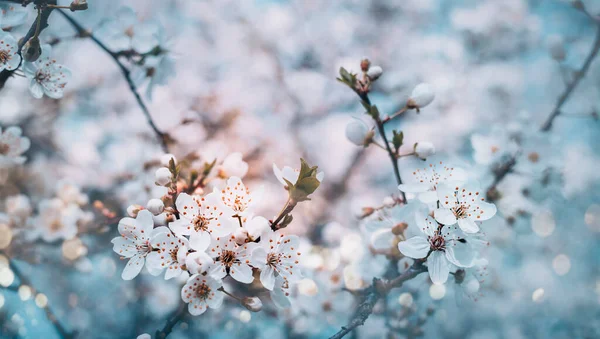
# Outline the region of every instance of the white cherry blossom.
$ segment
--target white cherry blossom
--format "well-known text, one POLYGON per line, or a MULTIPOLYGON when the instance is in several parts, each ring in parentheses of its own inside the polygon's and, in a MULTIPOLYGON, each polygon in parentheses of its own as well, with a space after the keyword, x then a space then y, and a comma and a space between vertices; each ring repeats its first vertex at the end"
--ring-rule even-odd
POLYGON ((23 137, 21 128, 14 126, 2 131, 0 126, 0 166, 16 164, 22 164, 26 161, 26 157, 21 155, 29 149, 31 143, 27 137, 23 137))
POLYGON ((254 205, 256 206, 257 201, 262 192, 251 194, 250 190, 246 187, 239 177, 232 177, 227 180, 227 185, 221 192, 221 197, 223 204, 230 208, 235 213, 231 216, 238 217, 245 217, 252 213, 254 205))
POLYGON ((10 33, 0 30, 0 71, 7 70, 14 70, 20 65, 21 61, 21 57, 18 53, 18 45, 16 40, 10 33))
POLYGON ((190 247, 196 250, 202 250, 207 248, 211 241, 211 235, 214 237, 222 237, 231 234, 234 229, 234 221, 231 217, 232 213, 230 209, 224 205, 219 196, 218 192, 213 192, 203 197, 191 196, 185 193, 180 193, 176 201, 176 206, 179 213, 179 219, 170 223, 169 226, 177 235, 190 235, 190 247))
POLYGON ((61 64, 57 64, 56 60, 51 58, 52 49, 50 45, 42 45, 42 53, 36 62, 25 62, 23 68, 25 74, 30 80, 29 90, 35 98, 41 99, 44 95, 54 99, 58 99, 63 97, 65 87, 71 76, 71 71, 61 64))
POLYGON ((439 207, 434 211, 435 219, 439 222, 446 225, 452 225, 458 222, 460 229, 466 233, 475 233, 479 231, 479 227, 476 222, 484 221, 491 218, 495 215, 497 210, 495 205, 485 202, 484 193, 477 182, 471 181, 461 185, 449 186, 451 185, 443 183, 438 186, 437 191, 439 202, 439 207))
POLYGON ((292 235, 286 236, 280 231, 264 234, 258 246, 252 253, 252 264, 261 269, 260 280, 264 287, 269 290, 273 290, 276 277, 280 276, 291 282, 298 281, 302 276, 299 265, 299 237, 292 235))
MULTIPOLYGON (((185 260, 188 253, 189 246, 186 238, 176 236, 170 232, 162 232, 151 238, 151 244, 154 250, 148 255, 147 264, 150 269, 156 272, 166 269, 165 278, 166 280, 180 276, 183 271, 182 266, 185 265, 185 260)), ((147 212, 146 210, 140 212, 147 212)))
POLYGON ((130 258, 122 273, 123 280, 130 280, 136 277, 140 272, 144 265, 146 258, 152 251, 151 238, 161 233, 170 232, 165 227, 153 229, 154 225, 151 213, 146 210, 140 211, 135 219, 127 217, 120 220, 118 226, 119 232, 122 236, 112 239, 114 253, 115 252, 124 258, 130 258))
POLYGON ((447 281, 451 264, 461 267, 470 267, 473 263, 475 252, 468 241, 457 227, 440 225, 430 216, 424 216, 419 212, 416 217, 417 224, 421 230, 422 234, 413 237, 399 243, 398 248, 403 255, 415 259, 420 259, 427 258, 427 265, 429 274, 431 279, 434 284, 442 284, 447 281))
POLYGON ((243 178, 247 174, 248 170, 248 165, 242 158, 242 153, 238 152, 235 152, 230 154, 224 159, 222 164, 217 167, 217 172, 218 176, 222 178, 235 177, 243 178))
POLYGON ((445 182, 450 182, 452 183, 464 181, 465 176, 465 172, 460 168, 444 164, 442 161, 430 163, 427 167, 421 169, 417 169, 413 171, 404 184, 399 185, 398 189, 407 193, 415 193, 422 202, 429 203, 433 203, 438 200, 436 190, 438 185, 445 182))
POLYGON ((214 242, 207 252, 215 261, 214 266, 210 269, 208 273, 215 278, 222 279, 228 274, 237 281, 248 284, 254 280, 251 265, 251 254, 256 245, 255 243, 239 245, 236 242, 234 236, 216 238, 214 242))
POLYGON ((210 276, 204 276, 197 274, 191 276, 181 290, 181 297, 184 302, 188 304, 188 312, 194 316, 202 314, 209 308, 218 309, 223 303, 224 294, 218 290, 222 287, 222 282, 210 276))

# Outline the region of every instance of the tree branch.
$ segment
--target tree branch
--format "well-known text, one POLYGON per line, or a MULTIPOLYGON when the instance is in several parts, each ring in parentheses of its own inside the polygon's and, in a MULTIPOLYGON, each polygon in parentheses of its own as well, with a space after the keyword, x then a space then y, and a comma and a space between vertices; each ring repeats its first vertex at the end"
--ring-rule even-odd
POLYGON ((597 55, 600 48, 600 24, 597 24, 597 30, 593 46, 582 67, 579 71, 575 72, 574 77, 570 85, 566 87, 563 93, 559 98, 554 108, 546 120, 541 127, 541 131, 544 132, 549 131, 552 126, 554 120, 560 113, 561 108, 570 96, 579 83, 581 79, 585 76, 592 62, 597 55))
MULTIPOLYGON (((68 332, 63 326, 58 319, 56 315, 48 305, 44 308, 47 317, 53 325, 61 338, 66 339, 74 338, 77 332, 68 332)), ((21 285, 27 285, 36 291, 39 292, 38 288, 35 288, 31 282, 21 271, 16 265, 13 260, 9 260, 9 266, 11 270, 18 279, 21 285)))
POLYGON ((169 317, 165 325, 162 330, 156 330, 156 338, 160 339, 164 339, 170 334, 177 323, 183 319, 186 314, 186 303, 181 303, 178 308, 174 311, 172 313, 169 317))
POLYGON ((148 123, 159 140, 162 150, 166 153, 168 153, 168 141, 169 137, 168 134, 161 132, 155 124, 149 111, 138 92, 137 88, 132 79, 130 72, 119 59, 119 53, 112 51, 94 35, 94 34, 87 30, 73 18, 62 10, 57 10, 75 29, 79 35, 88 37, 97 45, 108 54, 109 54, 118 66, 129 87, 137 102, 145 116, 148 123))
POLYGON ((372 313, 374 307, 379 300, 386 297, 392 289, 398 288, 402 286, 404 282, 412 279, 422 273, 426 271, 426 269, 422 264, 422 262, 418 261, 408 270, 399 276, 389 281, 385 281, 375 278, 371 286, 364 290, 364 299, 358 306, 353 316, 347 325, 342 327, 340 331, 329 338, 332 339, 338 339, 342 338, 356 328, 363 325, 368 318, 372 313))

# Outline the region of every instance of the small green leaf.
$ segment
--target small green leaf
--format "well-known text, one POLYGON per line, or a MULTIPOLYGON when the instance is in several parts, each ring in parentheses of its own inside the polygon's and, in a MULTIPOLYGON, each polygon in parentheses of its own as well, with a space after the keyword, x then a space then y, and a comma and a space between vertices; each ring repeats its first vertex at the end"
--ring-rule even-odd
POLYGON ((401 130, 399 133, 395 130, 393 130, 393 134, 392 143, 397 153, 400 148, 403 144, 403 133, 401 130))
POLYGON ((370 110, 369 113, 373 119, 378 120, 380 116, 380 115, 379 111, 376 105, 372 105, 370 110))
POLYGON ((293 220, 293 216, 291 214, 287 214, 284 218, 279 224, 279 228, 284 228, 288 226, 293 220))

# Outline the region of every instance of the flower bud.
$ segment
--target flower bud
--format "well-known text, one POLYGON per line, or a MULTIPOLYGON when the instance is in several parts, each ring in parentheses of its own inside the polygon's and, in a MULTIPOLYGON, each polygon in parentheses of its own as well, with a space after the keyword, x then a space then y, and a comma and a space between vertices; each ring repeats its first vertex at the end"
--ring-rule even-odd
POLYGON ((160 158, 160 162, 162 166, 168 167, 170 163, 170 160, 173 159, 175 163, 176 164, 177 164, 177 160, 173 154, 170 154, 169 153, 162 155, 160 158))
POLYGON ((406 104, 409 109, 417 109, 417 111, 426 106, 430 104, 435 98, 435 94, 430 84, 424 83, 420 83, 422 84, 417 85, 412 92, 410 97, 406 104))
POLYGON ((39 59, 40 55, 41 55, 42 51, 39 38, 35 37, 34 37, 28 40, 23 47, 22 52, 22 56, 25 62, 34 62, 39 59))
POLYGON ((153 199, 149 200, 146 207, 153 215, 157 215, 163 212, 164 208, 164 204, 162 200, 158 199, 153 199))
POLYGON ((257 297, 246 297, 242 299, 242 305, 247 309, 252 312, 258 312, 262 310, 262 301, 257 297))
POLYGON ((365 57, 365 58, 362 59, 360 65, 361 69, 363 72, 367 72, 369 69, 371 64, 369 59, 365 57))
POLYGON ((566 54, 565 46, 564 45, 564 41, 562 37, 557 35, 551 35, 547 40, 547 44, 551 57, 555 60, 560 62, 565 60, 566 54))
POLYGON ((435 154, 435 148, 433 144, 429 142, 419 142, 414 145, 414 151, 417 157, 424 160, 428 157, 431 156, 435 154))
POLYGON ((70 10, 73 12, 80 10, 86 10, 88 9, 88 5, 87 0, 74 0, 70 5, 70 10))
POLYGON ((236 243, 240 245, 246 243, 246 241, 248 238, 248 233, 245 228, 239 227, 237 227, 233 234, 233 235, 235 239, 236 243))
POLYGON ((139 205, 135 204, 134 204, 127 207, 127 213, 130 217, 135 218, 136 218, 139 212, 139 211, 143 210, 143 207, 139 205))
POLYGON ((155 180, 158 185, 164 186, 171 182, 171 179, 172 175, 169 169, 165 167, 160 167, 155 173, 155 180))
POLYGON ((367 75, 370 79, 371 81, 375 81, 376 80, 382 75, 383 71, 383 69, 379 66, 373 66, 368 70, 367 75))
POLYGON ((6 199, 6 204, 5 204, 7 215, 14 216, 20 218, 27 218, 31 215, 32 211, 31 204, 29 198, 25 195, 20 194, 20 195, 11 196, 6 199))
POLYGON ((349 123, 346 127, 345 134, 347 139, 351 142, 358 146, 367 146, 371 142, 374 135, 374 131, 368 128, 366 124, 360 120, 356 119, 356 120, 349 123))

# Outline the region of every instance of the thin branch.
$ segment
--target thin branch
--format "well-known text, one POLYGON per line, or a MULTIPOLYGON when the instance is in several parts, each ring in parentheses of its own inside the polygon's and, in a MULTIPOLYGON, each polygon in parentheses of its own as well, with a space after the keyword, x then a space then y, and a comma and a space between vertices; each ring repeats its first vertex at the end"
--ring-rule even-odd
POLYGON ((411 268, 399 276, 391 280, 386 282, 376 278, 373 281, 372 285, 365 290, 363 301, 359 304, 353 316, 347 325, 342 327, 340 331, 329 338, 332 339, 338 339, 342 338, 356 328, 363 325, 370 315, 371 315, 376 304, 381 298, 385 298, 391 290, 401 287, 403 283, 414 278, 420 274, 426 271, 426 269, 421 262, 416 262, 411 268))
MULTIPOLYGON (((391 160, 394 170, 394 174, 398 185, 402 185, 402 180, 400 174, 397 157, 395 153, 391 148, 387 137, 385 131, 384 122, 378 117, 374 119, 380 136, 382 139, 387 152, 391 160)), ((357 92, 360 98, 370 106, 371 104, 370 100, 367 93, 363 94, 357 92)), ((404 202, 406 202, 406 198, 405 193, 401 191, 401 195, 404 202)))
POLYGON ((541 131, 545 132, 550 130, 552 126, 554 120, 560 113, 561 108, 570 96, 579 83, 581 79, 585 76, 591 64, 597 55, 600 48, 600 24, 597 25, 597 30, 593 46, 582 67, 578 72, 574 72, 574 76, 572 81, 569 86, 566 87, 563 93, 559 98, 554 108, 546 120, 541 127, 541 131))
POLYGON ((118 66, 137 102, 145 116, 147 121, 159 140, 162 150, 166 153, 168 153, 168 146, 167 142, 169 138, 167 134, 160 131, 154 122, 148 109, 138 92, 137 88, 133 81, 129 70, 119 59, 119 53, 115 52, 110 49, 95 36, 94 34, 87 30, 73 18, 62 10, 57 10, 75 29, 81 36, 87 36, 97 45, 108 54, 109 54, 118 66))
MULTIPOLYGON (((58 318, 51 308, 47 305, 44 309, 47 317, 53 325, 61 338, 65 339, 69 338, 73 338, 76 336, 76 332, 68 332, 63 326, 58 319, 58 318)), ((21 285, 27 285, 39 293, 39 290, 33 286, 31 282, 21 271, 16 265, 13 260, 9 260, 9 266, 11 270, 18 279, 21 285)))
POLYGON ((167 337, 173 330, 177 323, 185 317, 186 313, 186 303, 181 303, 177 309, 169 316, 167 321, 164 327, 160 330, 156 330, 156 338, 163 339, 167 337))
POLYGON ((486 199, 489 201, 494 201, 498 199, 497 185, 507 176, 507 174, 511 173, 516 165, 517 161, 518 153, 513 156, 509 158, 506 162, 502 163, 493 169, 494 179, 492 183, 488 189, 486 193, 486 199))

